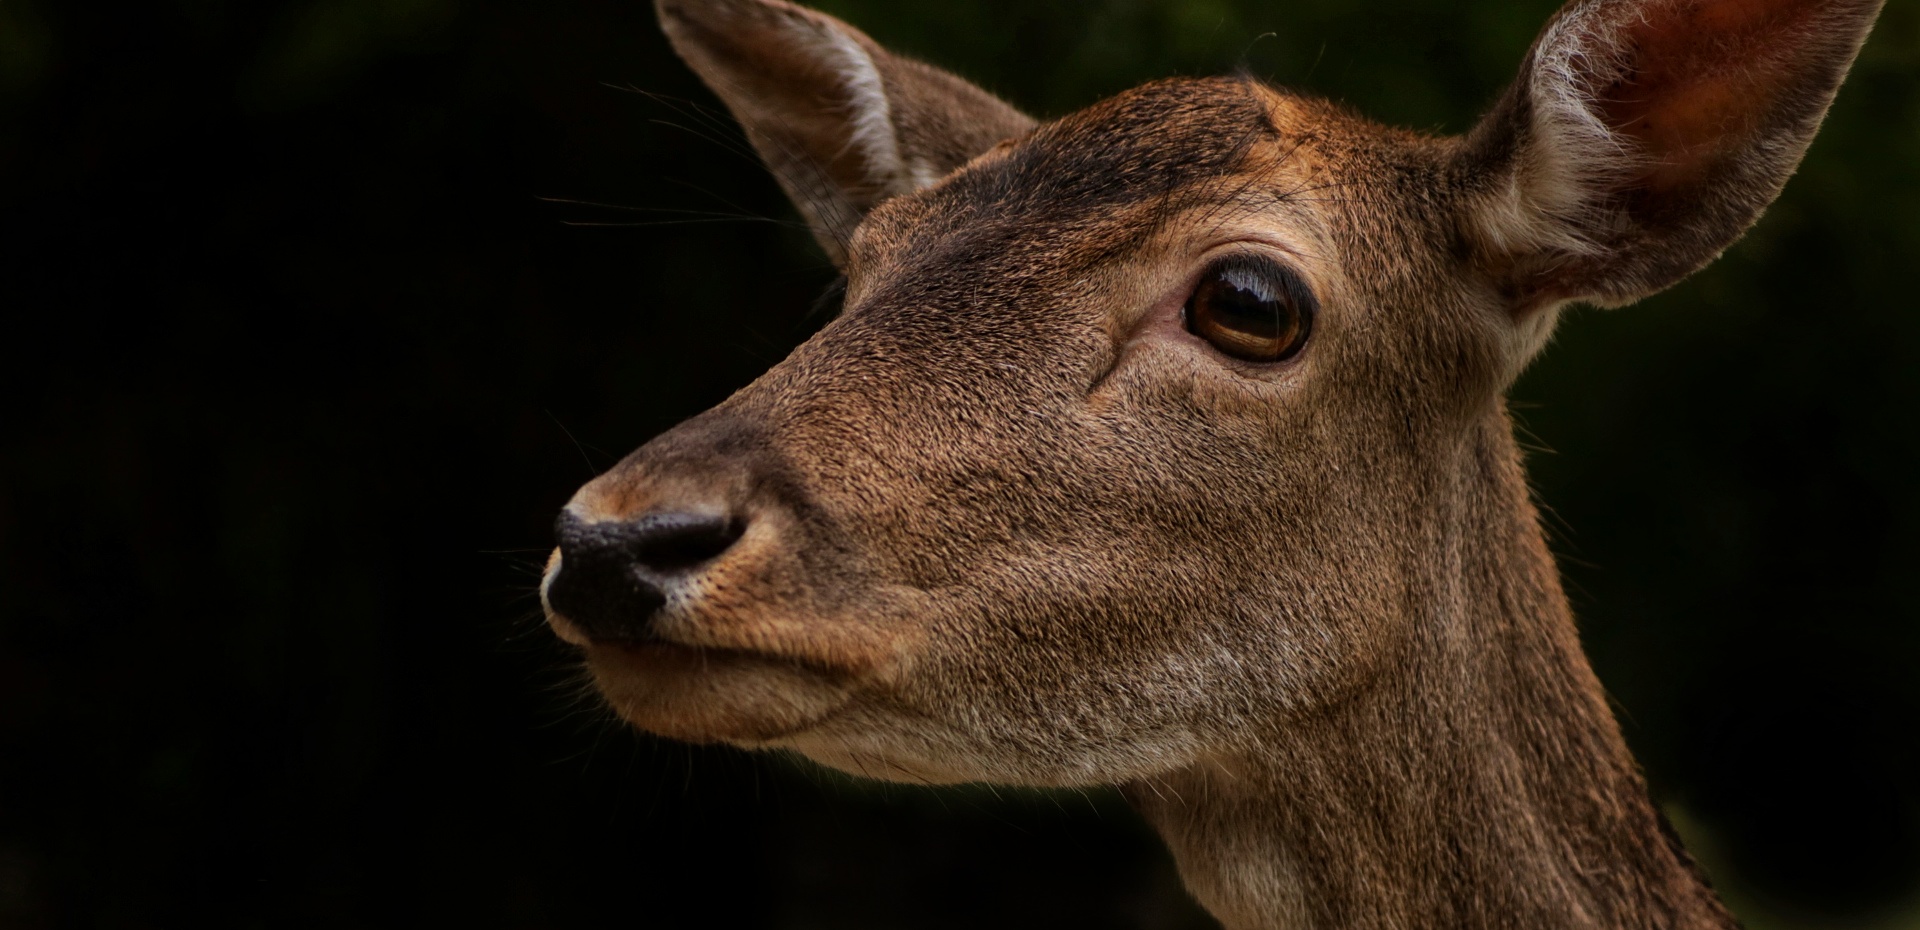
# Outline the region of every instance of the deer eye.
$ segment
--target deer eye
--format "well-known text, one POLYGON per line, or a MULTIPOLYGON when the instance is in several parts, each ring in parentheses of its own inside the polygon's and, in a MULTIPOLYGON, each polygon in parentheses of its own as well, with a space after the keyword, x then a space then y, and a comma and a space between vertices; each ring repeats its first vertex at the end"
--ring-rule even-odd
POLYGON ((1250 256, 1229 258, 1210 267, 1196 286, 1185 307, 1186 328, 1227 355, 1250 362, 1270 363, 1285 360, 1300 352, 1310 334, 1316 302, 1309 288, 1295 275, 1277 263, 1250 256))

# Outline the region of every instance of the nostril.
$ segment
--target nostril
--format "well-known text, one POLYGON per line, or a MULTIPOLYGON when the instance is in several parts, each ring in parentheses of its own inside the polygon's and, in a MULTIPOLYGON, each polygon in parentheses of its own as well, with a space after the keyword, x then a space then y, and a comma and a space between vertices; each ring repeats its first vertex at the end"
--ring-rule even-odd
POLYGON ((721 516, 674 512, 654 512, 633 520, 587 521, 563 511, 556 524, 556 535, 564 566, 605 563, 642 568, 668 574, 715 558, 733 545, 745 530, 740 522, 721 516))
POLYGON ((666 603, 665 589, 672 576, 721 555, 739 539, 745 529, 741 522, 724 517, 682 512, 656 512, 631 520, 589 521, 563 511, 556 523, 556 535, 561 554, 560 568, 546 591, 549 605, 597 640, 638 641, 649 638, 651 617, 666 603))
POLYGON ((640 565, 662 572, 672 572, 705 562, 723 553, 739 539, 744 529, 738 522, 724 517, 687 513, 656 513, 645 516, 634 522, 628 541, 629 552, 640 565))

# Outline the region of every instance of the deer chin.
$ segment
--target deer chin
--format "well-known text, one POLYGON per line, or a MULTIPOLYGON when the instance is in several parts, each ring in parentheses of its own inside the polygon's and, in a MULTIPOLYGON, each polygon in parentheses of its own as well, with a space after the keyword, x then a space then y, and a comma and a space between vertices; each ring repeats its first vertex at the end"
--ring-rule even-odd
POLYGON ((669 738, 700 743, 723 742, 752 747, 808 731, 843 707, 854 693, 846 676, 773 655, 661 643, 633 645, 591 644, 584 648, 587 667, 598 690, 621 717, 639 729, 669 738))
POLYGON ((809 728, 768 741, 764 747, 789 750, 827 768, 869 779, 930 785, 982 783, 1031 787, 1087 789, 1153 778, 1194 764, 1201 753, 1190 732, 1167 733, 1157 738, 1086 742, 1065 734, 1046 738, 1006 722, 1000 735, 983 737, 942 721, 926 711, 910 711, 879 695, 861 695, 809 728))

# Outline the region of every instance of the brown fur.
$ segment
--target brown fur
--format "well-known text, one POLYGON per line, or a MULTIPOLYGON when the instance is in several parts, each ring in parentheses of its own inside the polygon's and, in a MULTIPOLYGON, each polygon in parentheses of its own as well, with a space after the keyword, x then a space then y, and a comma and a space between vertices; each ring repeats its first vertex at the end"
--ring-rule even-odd
MULTIPOLYGON (((644 447, 582 490, 569 509, 584 520, 627 520, 656 509, 725 514, 746 528, 736 544, 671 587, 643 645, 593 641, 557 613, 554 628, 582 646, 601 690, 635 726, 679 738, 788 750, 876 779, 1122 786, 1170 843, 1191 890, 1230 927, 1716 927, 1731 921, 1663 830, 1583 654, 1530 500, 1501 394, 1571 298, 1614 301, 1662 286, 1724 248, 1785 183, 1878 6, 1873 3, 1769 0, 1760 20, 1727 14, 1736 0, 1613 0, 1570 7, 1530 61, 1619 25, 1732 21, 1742 41, 1798 42, 1756 79, 1715 58, 1704 73, 1750 99, 1740 120, 1723 116, 1721 96, 1648 99, 1613 126, 1626 148, 1592 155, 1602 186, 1567 188, 1563 157, 1587 158, 1538 113, 1529 85, 1566 78, 1530 71, 1472 137, 1451 141, 1385 129, 1324 102, 1233 79, 1161 81, 1039 127, 953 78, 892 57, 838 21, 773 0, 661 0, 670 37, 742 119, 849 277, 845 313, 750 387, 644 447), (1185 331, 1180 306, 1208 259, 1239 251, 1288 264, 1323 307, 1307 350, 1273 366, 1236 362, 1185 331), (843 30, 885 83, 894 143, 863 141, 859 153, 905 153, 879 171, 840 164, 863 97, 824 30, 843 30), (1642 131, 1646 113, 1703 113, 1666 136, 1642 131), (926 187, 894 168, 918 158, 946 174, 926 187), (1849 31, 1806 39, 1809 21, 1849 31)), ((1607 67, 1665 71, 1648 92, 1706 81, 1687 54, 1637 62, 1646 34, 1613 46, 1607 67)))

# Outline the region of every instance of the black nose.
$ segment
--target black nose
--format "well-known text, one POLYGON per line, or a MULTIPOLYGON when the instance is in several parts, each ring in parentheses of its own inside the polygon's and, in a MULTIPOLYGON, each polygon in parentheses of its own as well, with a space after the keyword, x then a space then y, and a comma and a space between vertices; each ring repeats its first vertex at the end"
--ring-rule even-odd
POLYGON ((664 588, 675 575, 724 553, 740 536, 743 528, 739 522, 725 517, 691 513, 655 512, 630 520, 588 522, 564 511, 555 524, 562 565, 547 591, 548 604, 596 641, 637 642, 651 638, 651 618, 666 600, 664 588))

